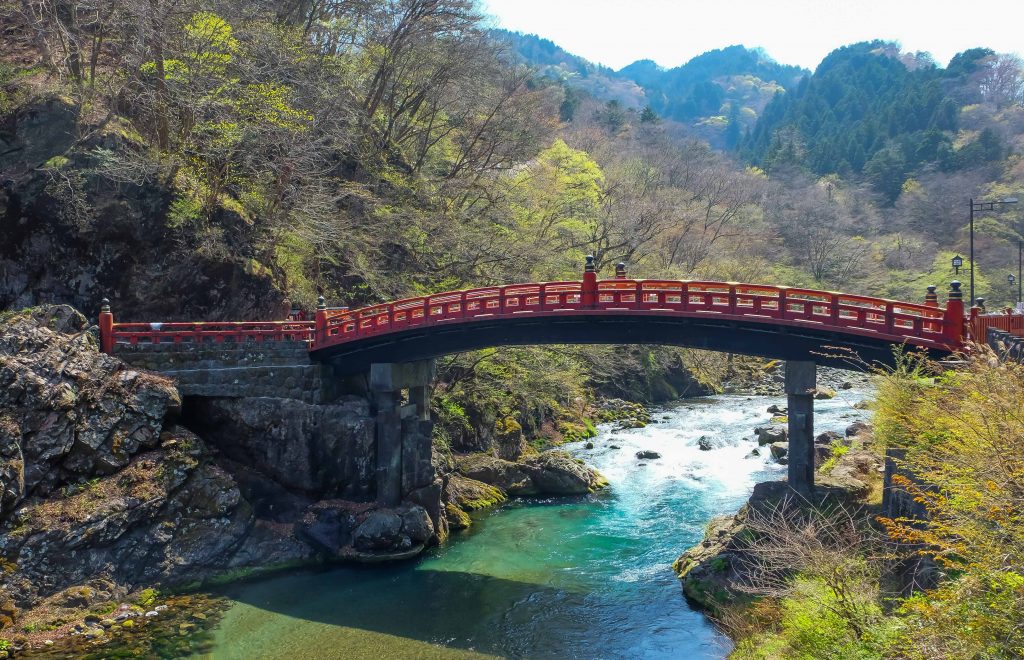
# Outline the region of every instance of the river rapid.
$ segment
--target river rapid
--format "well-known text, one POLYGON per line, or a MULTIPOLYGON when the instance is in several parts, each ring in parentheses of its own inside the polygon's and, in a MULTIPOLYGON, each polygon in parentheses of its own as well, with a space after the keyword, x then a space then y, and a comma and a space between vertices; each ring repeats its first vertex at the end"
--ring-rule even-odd
MULTIPOLYGON (((286 658, 457 658, 468 657, 580 658, 725 658, 731 642, 686 603, 670 565, 681 552, 700 541, 706 523, 715 515, 737 511, 757 481, 785 478, 785 468, 772 462, 765 447, 760 457, 749 455, 757 445, 752 429, 769 421, 768 405, 785 405, 784 397, 726 395, 682 401, 653 412, 656 422, 642 429, 614 430, 614 425, 603 425, 589 450, 583 442, 562 447, 602 471, 611 485, 606 491, 585 497, 519 501, 476 517, 474 527, 422 558, 399 565, 337 568, 293 573, 225 588, 232 604, 215 632, 211 659, 286 658), (660 459, 637 460, 636 451, 659 451, 660 459), (704 452, 697 445, 703 435, 716 447, 704 452)), ((867 414, 852 406, 871 395, 867 384, 840 391, 836 399, 816 402, 815 432, 840 431, 867 414)))

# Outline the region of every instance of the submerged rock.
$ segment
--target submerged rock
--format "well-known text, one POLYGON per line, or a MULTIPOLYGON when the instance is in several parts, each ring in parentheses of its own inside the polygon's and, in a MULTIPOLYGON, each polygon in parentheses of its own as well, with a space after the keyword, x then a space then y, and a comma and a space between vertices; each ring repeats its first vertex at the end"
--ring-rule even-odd
POLYGON ((643 450, 636 452, 636 457, 641 460, 646 459, 656 459, 661 458, 661 454, 655 451, 649 450, 643 450))

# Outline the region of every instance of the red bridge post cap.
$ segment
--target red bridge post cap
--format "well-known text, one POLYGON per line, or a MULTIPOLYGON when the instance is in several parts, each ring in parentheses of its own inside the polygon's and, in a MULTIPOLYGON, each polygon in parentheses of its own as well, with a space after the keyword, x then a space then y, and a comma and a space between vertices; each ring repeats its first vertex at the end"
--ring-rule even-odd
POLYGON ((319 296, 318 299, 317 309, 319 310, 323 310, 327 309, 326 301, 325 300, 324 296, 319 296))
POLYGON ((595 259, 593 255, 588 255, 584 258, 586 259, 585 272, 596 272, 595 259))
POLYGON ((963 285, 960 281, 955 280, 950 283, 950 289, 948 293, 948 298, 953 299, 962 299, 963 295, 959 288, 963 285))
POLYGON ((107 298, 103 298, 101 301, 101 305, 100 312, 103 313, 110 313, 111 311, 110 300, 107 298))
POLYGON ((616 278, 621 279, 626 279, 626 264, 623 262, 619 262, 616 266, 615 270, 615 274, 616 278))

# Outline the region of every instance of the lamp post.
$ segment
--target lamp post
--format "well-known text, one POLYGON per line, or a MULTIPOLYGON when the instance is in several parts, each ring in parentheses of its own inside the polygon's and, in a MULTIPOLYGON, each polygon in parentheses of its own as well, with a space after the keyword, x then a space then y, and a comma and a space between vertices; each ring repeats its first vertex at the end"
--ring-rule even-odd
POLYGON ((1016 276, 1012 273, 1007 275, 1007 281, 1009 285, 1011 298, 1012 298, 1013 289, 1015 284, 1017 280, 1016 276))
POLYGON ((970 212, 969 215, 969 247, 970 251, 969 255, 970 267, 970 300, 975 300, 975 283, 974 272, 975 268, 974 251, 974 216, 976 211, 990 211, 995 209, 997 205, 1003 205, 1014 204, 1018 202, 1017 197, 1009 197, 1002 200, 991 201, 987 202, 975 202, 972 197, 969 201, 970 212))
POLYGON ((959 275, 960 268, 964 267, 963 266, 963 258, 958 254, 952 258, 952 265, 955 275, 959 275))
POLYGON ((1024 239, 1018 238, 1018 272, 1017 277, 1018 291, 1017 302, 1021 303, 1024 299, 1022 295, 1024 287, 1024 272, 1022 272, 1024 264, 1024 239))

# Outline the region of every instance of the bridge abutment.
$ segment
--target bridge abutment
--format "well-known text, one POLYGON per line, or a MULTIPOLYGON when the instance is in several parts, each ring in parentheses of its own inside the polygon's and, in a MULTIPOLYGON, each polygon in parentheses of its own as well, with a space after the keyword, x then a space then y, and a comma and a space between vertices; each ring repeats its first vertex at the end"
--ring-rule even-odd
POLYGON ((816 386, 816 364, 811 361, 791 361, 786 361, 784 389, 787 396, 788 416, 788 483, 795 490, 802 493, 810 493, 814 485, 814 393, 816 386))
POLYGON ((377 437, 377 500, 383 506, 396 506, 409 494, 432 483, 435 477, 431 460, 431 441, 433 425, 429 417, 430 386, 435 374, 434 359, 407 363, 375 363, 371 365, 369 383, 371 395, 376 411, 377 437), (408 403, 402 406, 403 390, 408 390, 408 403))

